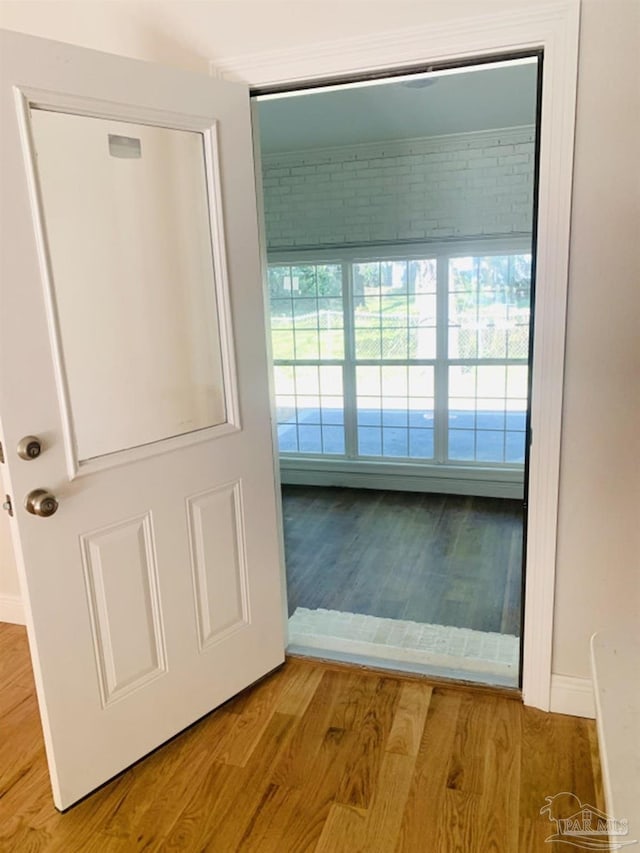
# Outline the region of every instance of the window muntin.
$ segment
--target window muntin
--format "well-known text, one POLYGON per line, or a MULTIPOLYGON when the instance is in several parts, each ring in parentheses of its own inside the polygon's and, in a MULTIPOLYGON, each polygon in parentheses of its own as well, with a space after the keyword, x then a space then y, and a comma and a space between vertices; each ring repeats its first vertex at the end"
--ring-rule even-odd
POLYGON ((463 365, 449 366, 448 433, 449 459, 456 461, 471 461, 487 463, 524 463, 527 399, 527 365, 463 365))
POLYGON ((448 366, 447 444, 449 460, 462 462, 523 464, 524 460, 527 401, 527 360, 529 345, 531 258, 530 254, 504 254, 459 256, 449 259, 447 280, 448 306, 448 356, 459 363, 448 366))
POLYGON ((377 359, 406 361, 417 358, 436 358, 436 263, 434 259, 416 260, 361 262, 352 265, 353 294, 353 322, 355 333, 355 360, 377 359))
POLYGON ((434 458, 434 366, 416 365, 386 365, 356 365, 357 417, 358 456, 377 456, 426 460, 434 458))
POLYGON ((345 451, 344 438, 344 405, 342 367, 337 365, 290 365, 276 364, 274 368, 274 375, 279 443, 281 452, 337 454, 343 455, 345 451))
POLYGON ((450 358, 471 359, 526 359, 528 355, 528 342, 530 315, 531 256, 527 254, 455 257, 449 260, 448 275, 448 353, 450 358))
POLYGON ((294 361, 343 359, 344 355, 344 325, 342 267, 335 264, 306 264, 302 265, 275 265, 269 267, 269 286, 273 356, 274 360, 294 361))
POLYGON ((528 380, 531 254, 504 251, 484 254, 447 254, 418 258, 366 259, 355 256, 339 263, 272 264, 269 271, 279 447, 281 453, 448 464, 519 467, 524 463, 528 380))

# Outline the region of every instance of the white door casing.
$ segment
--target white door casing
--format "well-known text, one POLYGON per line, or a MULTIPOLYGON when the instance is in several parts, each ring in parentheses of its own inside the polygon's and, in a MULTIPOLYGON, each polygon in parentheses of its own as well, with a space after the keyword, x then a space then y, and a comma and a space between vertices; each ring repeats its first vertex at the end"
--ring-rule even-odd
POLYGON ((248 92, 244 86, 13 33, 2 33, 2 133, 1 436, 5 454, 4 480, 13 504, 12 528, 55 803, 62 810, 284 661, 280 563, 248 92), (37 487, 51 491, 60 505, 49 519, 28 514, 22 502, 37 487), (42 439, 40 457, 24 461, 15 453, 19 439, 30 434, 42 439), (130 188, 144 167, 163 170, 164 181, 146 183, 140 200, 130 188), (105 180, 92 184, 97 161, 111 170, 105 180), (74 199, 82 197, 83 213, 75 216, 74 199), (105 200, 89 210, 92 192, 105 200), (107 204, 110 187, 121 201, 107 204))
POLYGON ((527 533, 522 675, 523 701, 528 705, 550 711, 558 502, 566 313, 580 4, 580 0, 553 0, 534 4, 516 4, 508 11, 479 11, 475 16, 379 33, 371 33, 310 45, 212 59, 209 70, 214 78, 242 80, 254 89, 299 88, 312 81, 341 80, 387 70, 394 72, 440 63, 534 51, 543 51, 537 232, 535 318, 532 370, 530 471, 527 499, 527 533))

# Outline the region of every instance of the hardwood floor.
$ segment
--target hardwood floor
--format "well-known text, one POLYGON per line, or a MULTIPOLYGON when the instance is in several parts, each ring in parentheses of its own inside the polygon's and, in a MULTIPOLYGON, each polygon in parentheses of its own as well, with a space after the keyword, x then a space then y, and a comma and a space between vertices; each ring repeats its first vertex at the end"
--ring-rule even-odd
POLYGON ((312 853, 559 853, 560 847, 545 843, 554 826, 540 811, 547 797, 563 791, 573 792, 585 803, 602 806, 594 722, 525 709, 518 700, 487 689, 436 685, 421 679, 291 658, 282 669, 211 714, 63 815, 52 806, 25 632, 20 626, 0 624, 0 850, 21 853, 99 853, 149 851, 272 853, 312 853))
POLYGON ((523 505, 520 501, 447 495, 283 485, 283 505, 289 615, 298 607, 322 608, 516 635, 520 635, 523 505))

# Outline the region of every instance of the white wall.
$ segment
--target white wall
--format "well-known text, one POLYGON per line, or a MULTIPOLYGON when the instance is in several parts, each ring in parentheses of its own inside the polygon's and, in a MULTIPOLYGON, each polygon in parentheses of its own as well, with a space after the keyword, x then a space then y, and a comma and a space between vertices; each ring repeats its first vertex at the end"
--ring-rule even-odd
POLYGON ((500 235, 531 232, 534 152, 534 128, 520 128, 497 131, 466 133, 402 141, 392 141, 265 155, 262 160, 266 232, 269 249, 311 246, 500 235))
MULTIPOLYGON (((638 321, 640 299, 638 241, 637 141, 640 137, 638 59, 640 4, 635 0, 583 0, 580 58, 569 307, 554 650, 554 672, 586 678, 589 674, 588 638, 592 632, 626 619, 639 618, 640 532, 640 423, 638 321)), ((420 2, 299 0, 295 3, 263 2, 100 3, 6 2, 0 9, 1 26, 148 59, 204 68, 204 59, 330 39, 336 32, 337 11, 340 15, 339 35, 360 35, 486 11, 494 13, 519 5, 530 9, 530 0, 426 0, 420 2)))

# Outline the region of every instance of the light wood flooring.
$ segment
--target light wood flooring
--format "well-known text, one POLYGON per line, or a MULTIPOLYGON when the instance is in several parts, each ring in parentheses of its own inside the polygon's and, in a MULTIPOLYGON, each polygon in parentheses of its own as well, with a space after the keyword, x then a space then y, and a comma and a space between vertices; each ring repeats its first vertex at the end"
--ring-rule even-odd
POLYGON ((289 615, 298 607, 321 608, 520 636, 522 559, 523 501, 464 496, 283 485, 283 508, 289 615))
POLYGON ((57 813, 52 804, 25 633, 22 627, 0 624, 0 850, 21 852, 98 853, 146 851, 288 853, 292 851, 336 853, 559 853, 559 847, 544 842, 554 827, 540 812, 546 797, 564 791, 574 792, 584 803, 601 804, 594 722, 525 709, 518 700, 487 689, 457 687, 304 659, 290 659, 282 669, 212 713, 65 814, 57 813))

